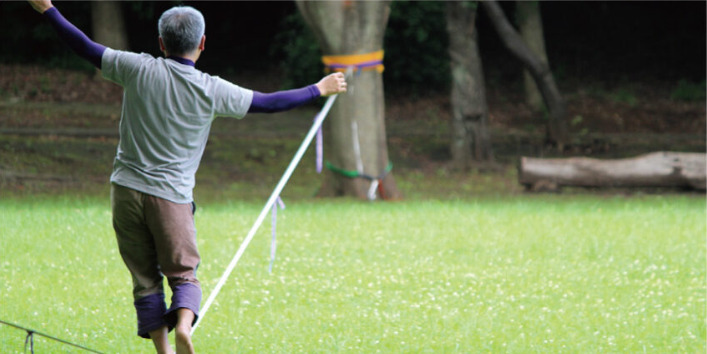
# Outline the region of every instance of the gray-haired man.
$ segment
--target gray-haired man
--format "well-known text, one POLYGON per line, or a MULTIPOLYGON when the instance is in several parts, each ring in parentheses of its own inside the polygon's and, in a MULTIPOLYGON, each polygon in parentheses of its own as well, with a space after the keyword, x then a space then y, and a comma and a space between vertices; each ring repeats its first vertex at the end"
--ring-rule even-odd
POLYGON ((346 91, 346 83, 341 73, 329 75, 316 84, 298 89, 265 94, 243 88, 197 70, 195 64, 205 47, 205 23, 201 13, 190 7, 175 7, 164 12, 159 21, 159 44, 166 58, 155 58, 149 55, 113 50, 92 41, 64 18, 48 0, 29 0, 32 7, 47 18, 60 36, 75 52, 101 69, 104 77, 122 86, 124 90, 119 143, 111 177, 111 196, 114 227, 121 255, 133 278, 133 292, 138 321, 138 335, 152 339, 158 353, 170 353, 168 331, 174 327, 178 354, 194 352, 190 336, 191 327, 198 316, 201 290, 195 273, 200 260, 197 248, 193 214, 195 210, 192 195, 195 174, 202 156, 213 119, 218 116, 241 118, 250 112, 274 112, 289 109, 318 98, 346 91), (166 307, 162 285, 163 276, 167 277, 173 295, 170 309, 166 307))

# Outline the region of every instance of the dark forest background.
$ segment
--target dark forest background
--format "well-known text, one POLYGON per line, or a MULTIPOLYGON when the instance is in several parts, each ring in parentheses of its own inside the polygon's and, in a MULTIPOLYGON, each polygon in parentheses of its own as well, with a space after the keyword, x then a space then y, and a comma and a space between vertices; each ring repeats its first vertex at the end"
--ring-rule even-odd
MULTIPOLYGON (((685 81, 704 85, 706 56, 706 3, 702 1, 629 2, 611 1, 557 2, 543 1, 541 7, 546 44, 550 65, 558 81, 591 79, 605 82, 648 81, 671 82, 685 81)), ((243 1, 233 2, 187 1, 139 2, 125 1, 122 5, 130 50, 159 55, 156 24, 161 12, 177 3, 191 5, 202 11, 207 21, 206 51, 198 63, 201 70, 226 77, 256 76, 283 77, 272 87, 264 84, 265 88, 278 89, 312 82, 321 75, 320 53, 313 38, 303 23, 292 1, 243 1)), ((443 3, 394 1, 385 40, 385 87, 389 94, 424 94, 448 89, 449 65, 443 3)), ((71 53, 36 12, 25 2, 0 2, 0 41, 4 44, 0 54, 0 64, 35 64, 57 68, 70 68, 91 71, 90 67, 71 53)), ((477 25, 486 81, 520 83, 521 66, 503 47, 482 10, 477 25)), ((56 4, 66 18, 91 36, 90 2, 61 1, 56 4)), ((508 18, 513 18, 514 2, 502 2, 508 18)))

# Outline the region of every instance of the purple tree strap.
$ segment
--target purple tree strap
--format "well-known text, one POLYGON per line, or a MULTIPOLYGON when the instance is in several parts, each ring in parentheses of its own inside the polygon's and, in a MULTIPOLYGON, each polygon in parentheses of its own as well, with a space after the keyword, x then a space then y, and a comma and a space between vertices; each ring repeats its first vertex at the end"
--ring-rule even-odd
POLYGON ((272 268, 275 258, 277 245, 276 236, 277 213, 277 209, 278 205, 281 209, 285 209, 285 205, 281 198, 278 196, 275 203, 273 203, 272 210, 272 235, 271 248, 271 252, 270 256, 271 256, 269 267, 269 273, 272 273, 272 268))
POLYGON ((354 67, 358 70, 360 70, 365 68, 377 66, 383 64, 383 60, 372 60, 370 61, 362 62, 354 65, 336 64, 335 63, 327 65, 329 68, 340 69, 345 69, 350 67, 354 67))

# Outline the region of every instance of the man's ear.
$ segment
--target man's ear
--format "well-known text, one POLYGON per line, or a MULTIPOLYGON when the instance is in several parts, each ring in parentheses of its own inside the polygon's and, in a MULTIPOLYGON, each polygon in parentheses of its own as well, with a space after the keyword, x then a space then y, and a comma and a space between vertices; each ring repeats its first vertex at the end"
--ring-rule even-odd
POLYGON ((205 42, 206 38, 205 35, 202 35, 202 36, 198 49, 202 51, 204 51, 205 47, 205 42))
POLYGON ((158 37, 159 47, 160 45, 160 50, 163 52, 165 52, 166 49, 165 49, 163 41, 161 37, 158 37))

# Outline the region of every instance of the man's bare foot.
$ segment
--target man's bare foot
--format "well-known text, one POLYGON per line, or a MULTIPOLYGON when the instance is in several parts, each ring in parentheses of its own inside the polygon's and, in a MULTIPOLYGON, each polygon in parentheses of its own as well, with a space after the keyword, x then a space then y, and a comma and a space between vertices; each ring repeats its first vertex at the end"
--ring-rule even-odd
POLYGON ((191 332, 191 326, 179 326, 175 328, 175 334, 176 354, 194 354, 195 352, 192 344, 190 332, 191 332))
POLYGON ((192 326, 195 316, 191 310, 184 308, 179 308, 177 311, 178 320, 175 329, 175 341, 177 354, 195 354, 191 339, 191 332, 192 326))

